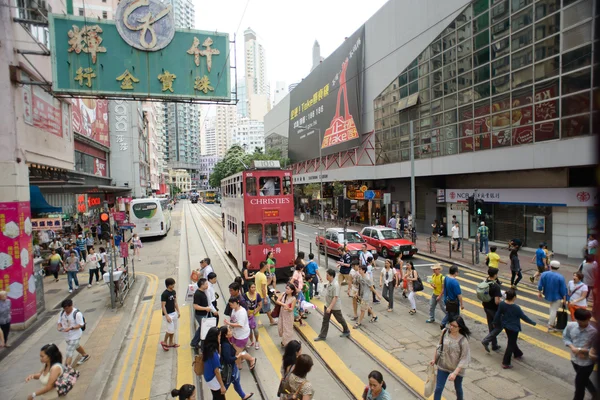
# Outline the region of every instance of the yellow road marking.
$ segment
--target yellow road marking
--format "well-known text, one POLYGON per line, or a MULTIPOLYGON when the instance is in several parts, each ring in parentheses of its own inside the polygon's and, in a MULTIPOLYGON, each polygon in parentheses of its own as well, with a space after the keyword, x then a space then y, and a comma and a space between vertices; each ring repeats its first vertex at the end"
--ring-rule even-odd
MULTIPOLYGON (((379 346, 359 330, 353 330, 351 334, 352 338, 358 342, 363 347, 374 357, 382 363, 399 378, 414 390, 423 396, 424 390, 424 381, 415 374, 399 360, 394 356, 379 346)), ((311 299, 311 301, 318 309, 322 309, 326 305, 318 299, 311 299)), ((332 318, 330 321, 340 328, 340 324, 332 318)))
POLYGON ((417 254, 412 257, 432 262, 434 264, 440 264, 440 265, 448 267, 452 265, 451 264, 428 257, 420 254, 417 254))
MULTIPOLYGON (((480 274, 476 272, 465 272, 464 275, 468 275, 477 278, 485 279, 488 275, 484 273, 480 274)), ((537 296, 538 292, 527 288, 519 287, 517 290, 517 294, 520 292, 528 293, 537 296)))
MULTIPOLYGON (((320 342, 312 342, 311 344, 319 355, 356 398, 361 398, 364 391, 364 384, 361 378, 354 374, 340 358, 330 346, 321 340, 320 342)), ((317 336, 317 332, 312 329, 307 323, 302 326, 296 326, 304 335, 309 340, 317 336)))
MULTIPOLYGON (((134 347, 137 344, 135 356, 134 360, 138 361, 141 350, 141 345, 137 340, 147 329, 150 317, 145 318, 148 310, 151 306, 152 302, 146 302, 143 307, 142 311, 139 316, 132 339, 130 342, 122 368, 117 381, 117 385, 113 394, 113 400, 117 400, 120 398, 128 398, 135 374, 130 374, 127 386, 126 385, 125 396, 120 396, 120 392, 126 372, 130 370, 129 365, 129 360, 134 347)), ((150 283, 146 290, 146 294, 155 293, 158 286, 158 278, 156 275, 140 273, 150 279, 150 283)))
MULTIPOLYGON (((520 331, 519 338, 533 345, 549 352, 562 358, 570 360, 570 353, 547 344, 524 333, 520 331)), ((487 319, 486 319, 467 310, 461 310, 460 312, 461 314, 481 323, 487 325, 487 319)), ((423 292, 417 292, 417 294, 421 296, 426 298, 430 298, 432 294, 428 294, 423 292)), ((547 329, 541 328, 536 325, 532 327, 546 332, 547 329)), ((470 302, 465 298, 463 297, 463 301, 470 302)), ((478 305, 478 303, 472 302, 478 305)))
POLYGON ((149 331, 145 341, 142 359, 139 365, 140 365, 137 375, 137 384, 131 399, 135 400, 148 399, 150 396, 152 380, 156 362, 157 350, 160 340, 162 321, 162 309, 153 310, 149 331))
POLYGON ((177 383, 176 387, 179 388, 184 384, 189 384, 194 382, 192 363, 192 349, 186 345, 191 342, 191 329, 190 325, 191 321, 191 310, 189 306, 183 306, 180 310, 179 331, 178 340, 175 342, 180 344, 180 346, 177 350, 177 383))
POLYGON ((259 326, 259 336, 262 350, 265 355, 269 361, 275 373, 280 380, 281 378, 281 374, 280 370, 282 361, 282 357, 277 347, 269 335, 267 331, 263 326, 259 326))

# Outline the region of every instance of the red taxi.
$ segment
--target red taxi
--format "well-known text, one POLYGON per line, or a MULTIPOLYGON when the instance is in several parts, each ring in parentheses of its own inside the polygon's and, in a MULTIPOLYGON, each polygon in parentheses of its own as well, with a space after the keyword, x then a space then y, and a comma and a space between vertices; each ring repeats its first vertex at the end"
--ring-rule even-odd
POLYGON ((396 230, 383 226, 371 226, 362 229, 361 234, 365 241, 376 248, 380 255, 385 258, 392 257, 399 252, 404 257, 411 257, 419 251, 411 240, 401 238, 396 230))
POLYGON ((344 232, 344 228, 330 228, 325 231, 325 237, 318 235, 316 238, 316 244, 322 254, 324 253, 326 249, 328 255, 338 255, 338 249, 346 244, 350 254, 355 255, 361 250, 363 244, 367 243, 367 248, 372 254, 376 255, 377 253, 376 249, 365 241, 357 231, 348 229, 344 232))

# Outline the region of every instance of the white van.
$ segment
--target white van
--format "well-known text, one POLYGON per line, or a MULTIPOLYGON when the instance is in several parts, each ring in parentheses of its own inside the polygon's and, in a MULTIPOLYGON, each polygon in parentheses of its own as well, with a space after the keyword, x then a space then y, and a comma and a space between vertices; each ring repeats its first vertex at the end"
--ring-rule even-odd
POLYGON ((130 202, 129 221, 137 226, 133 229, 133 234, 137 233, 139 237, 166 236, 171 227, 171 213, 169 201, 167 199, 154 198, 136 199, 130 202))

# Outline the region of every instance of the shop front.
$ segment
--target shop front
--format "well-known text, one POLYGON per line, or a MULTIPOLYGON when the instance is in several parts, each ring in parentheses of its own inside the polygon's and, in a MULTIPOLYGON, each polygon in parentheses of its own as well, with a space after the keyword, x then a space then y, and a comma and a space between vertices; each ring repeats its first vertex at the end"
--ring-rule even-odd
POLYGON ((351 218, 353 222, 357 223, 373 225, 386 225, 387 221, 386 208, 383 204, 383 190, 372 190, 366 185, 346 185, 346 198, 350 200, 350 206, 351 218))

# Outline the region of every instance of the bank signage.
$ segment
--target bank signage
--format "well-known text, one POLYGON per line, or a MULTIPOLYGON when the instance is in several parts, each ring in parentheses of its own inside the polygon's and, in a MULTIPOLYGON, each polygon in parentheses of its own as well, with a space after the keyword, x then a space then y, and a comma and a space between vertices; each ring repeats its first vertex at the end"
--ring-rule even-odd
POLYGON ((360 146, 359 131, 361 124, 360 100, 362 84, 364 37, 364 25, 347 39, 339 48, 308 75, 290 94, 289 133, 289 156, 292 161, 301 161, 319 157, 319 147, 322 156, 360 146))
POLYGON ((597 203, 597 190, 594 188, 541 188, 537 189, 445 189, 447 203, 459 203, 467 201, 471 195, 486 202, 504 204, 524 204, 554 206, 585 207, 594 207, 597 203))
POLYGON ((229 35, 223 33, 174 28, 172 5, 156 0, 121 0, 115 15, 116 21, 87 19, 68 15, 51 14, 49 18, 52 52, 53 84, 52 88, 55 95, 101 96, 119 98, 215 101, 230 101, 229 35))

